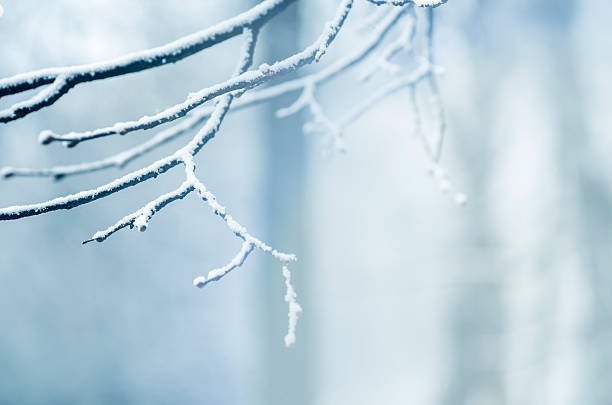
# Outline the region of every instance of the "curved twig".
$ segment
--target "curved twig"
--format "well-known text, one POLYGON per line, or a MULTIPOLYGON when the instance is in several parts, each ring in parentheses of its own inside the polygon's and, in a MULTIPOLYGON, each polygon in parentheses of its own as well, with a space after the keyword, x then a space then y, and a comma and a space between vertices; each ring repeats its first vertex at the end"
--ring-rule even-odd
POLYGON ((223 82, 190 94, 184 102, 168 108, 152 116, 146 116, 134 121, 120 122, 108 127, 82 132, 73 132, 61 135, 55 134, 49 131, 42 131, 40 140, 42 144, 46 144, 52 141, 59 141, 66 142, 68 146, 74 146, 84 141, 117 134, 122 135, 135 131, 149 129, 180 118, 201 105, 219 96, 232 92, 241 92, 258 86, 273 78, 295 70, 303 66, 319 60, 338 33, 352 6, 352 0, 344 2, 344 7, 340 8, 334 22, 328 25, 321 36, 312 44, 302 51, 271 65, 263 64, 257 69, 242 73, 223 82))
POLYGON ((50 88, 42 91, 30 99, 16 104, 0 112, 0 122, 6 122, 13 121, 52 104, 65 94, 73 87, 79 84, 142 71, 178 61, 240 34, 247 28, 260 26, 284 9, 295 0, 265 0, 249 10, 206 29, 179 39, 162 46, 126 55, 106 61, 69 67, 51 68, 21 74, 8 78, 0 80, 0 97, 12 94, 16 94, 48 84, 53 84, 50 88))
MULTIPOLYGON (((184 134, 198 125, 210 116, 214 108, 205 106, 192 112, 180 123, 159 133, 149 140, 137 146, 100 160, 70 165, 39 169, 6 167, 0 169, 0 176, 6 179, 14 177, 52 177, 57 180, 70 176, 98 171, 110 168, 121 168, 133 160, 184 134)), ((320 85, 334 78, 340 73, 349 69, 361 62, 374 51, 387 35, 391 29, 400 19, 406 10, 401 7, 390 11, 384 20, 372 31, 371 35, 355 53, 339 60, 318 72, 273 86, 247 93, 234 102, 230 112, 239 110, 256 105, 291 92, 302 90, 309 85, 320 85)))
POLYGON ((404 6, 409 4, 413 4, 420 7, 437 7, 447 2, 449 0, 366 0, 375 5, 385 5, 400 6, 404 6))
MULTIPOLYGON (((194 137, 189 143, 170 156, 165 157, 146 167, 128 174, 114 181, 99 187, 63 197, 56 198, 42 203, 7 207, 0 210, 0 220, 11 220, 62 209, 70 209, 94 201, 162 174, 182 162, 182 156, 187 153, 194 157, 206 143, 216 135, 222 121, 230 107, 233 97, 230 93, 223 96, 218 102, 214 112, 210 116, 206 124, 194 137)), ((270 72, 294 70, 315 60, 317 54, 322 52, 333 40, 346 20, 354 0, 342 0, 338 8, 335 16, 316 41, 305 50, 282 62, 278 62, 272 66, 262 67, 256 72, 264 72, 270 76, 274 74, 270 72)))

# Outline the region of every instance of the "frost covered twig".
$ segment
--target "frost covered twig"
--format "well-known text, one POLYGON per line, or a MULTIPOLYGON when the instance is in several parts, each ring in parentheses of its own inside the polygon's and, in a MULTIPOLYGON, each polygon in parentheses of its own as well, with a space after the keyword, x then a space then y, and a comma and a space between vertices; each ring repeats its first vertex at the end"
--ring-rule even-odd
MULTIPOLYGON (((436 163, 440 160, 446 129, 446 121, 444 112, 442 105, 439 87, 437 79, 438 72, 434 68, 429 72, 428 81, 431 92, 431 107, 433 111, 434 117, 435 134, 437 138, 436 143, 434 159, 436 163)), ((432 66, 435 62, 434 57, 434 48, 433 44, 434 32, 434 25, 433 10, 429 9, 427 12, 428 25, 426 39, 427 37, 426 56, 432 66)))
POLYGON ((285 301, 289 304, 288 321, 288 332, 284 339, 287 347, 291 346, 295 343, 296 339, 295 331, 298 319, 302 312, 302 307, 296 302, 297 295, 291 283, 291 274, 287 266, 282 266, 282 273, 285 280, 286 290, 285 301))
MULTIPOLYGON (((182 163, 186 166, 186 180, 177 190, 163 195, 152 201, 136 212, 125 217, 115 224, 103 231, 99 231, 83 243, 94 241, 102 242, 112 234, 123 228, 136 226, 138 230, 145 231, 152 216, 169 203, 178 199, 182 199, 197 188, 195 173, 195 166, 192 158, 203 145, 206 139, 210 139, 218 129, 233 100, 233 95, 226 95, 220 99, 206 124, 190 143, 172 155, 174 165, 182 163)), ((245 47, 234 75, 238 75, 246 70, 252 63, 258 33, 258 29, 253 30, 247 29, 246 34, 245 47)))
POLYGON ((330 143, 335 150, 342 151, 346 150, 341 135, 341 129, 327 117, 319 103, 314 96, 314 84, 308 84, 304 89, 302 93, 296 101, 291 105, 285 108, 279 109, 276 113, 277 117, 282 118, 289 116, 296 113, 304 108, 308 108, 312 117, 312 121, 307 122, 304 126, 304 131, 307 133, 316 131, 320 131, 329 134, 330 138, 330 143))
POLYGON ((290 261, 296 261, 295 255, 291 254, 282 253, 274 249, 257 238, 253 237, 244 227, 237 222, 227 213, 226 208, 218 203, 215 196, 198 180, 195 174, 195 166, 190 156, 185 156, 185 167, 188 184, 191 183, 200 196, 209 206, 213 211, 213 213, 221 218, 236 237, 243 240, 240 251, 226 265, 209 271, 206 276, 198 276, 193 281, 194 286, 201 288, 214 281, 218 281, 232 271, 242 266, 251 252, 256 248, 269 253, 282 263, 282 272, 286 279, 287 291, 285 298, 289 305, 289 314, 288 333, 285 339, 285 344, 288 348, 296 342, 295 331, 298 314, 302 311, 301 307, 296 300, 296 295, 290 283, 289 271, 286 263, 290 261))
POLYGON ((241 92, 258 86, 277 76, 290 72, 313 62, 318 62, 340 30, 352 8, 353 0, 343 0, 334 19, 327 26, 316 42, 307 47, 302 51, 271 65, 264 63, 258 69, 249 71, 189 95, 184 102, 168 108, 152 116, 146 116, 134 121, 120 122, 108 127, 82 132, 72 132, 61 136, 50 131, 43 131, 38 139, 43 145, 56 141, 61 141, 70 146, 74 146, 81 142, 115 134, 124 135, 133 131, 149 129, 185 116, 188 112, 217 97, 232 92, 241 92))
MULTIPOLYGON (((345 150, 344 142, 342 138, 342 133, 344 129, 364 113, 383 99, 401 88, 409 87, 413 89, 421 81, 432 76, 432 66, 428 59, 422 58, 420 65, 411 72, 385 85, 366 97, 336 123, 330 120, 317 100, 314 95, 315 83, 308 83, 294 103, 277 111, 277 116, 284 117, 295 113, 304 108, 308 108, 314 120, 305 124, 305 132, 319 131, 329 134, 332 146, 341 151, 345 150)), ((381 56, 366 73, 366 78, 371 77, 383 63, 390 64, 389 59, 401 51, 407 52, 413 56, 414 42, 416 31, 416 17, 412 3, 408 3, 408 5, 400 10, 405 11, 410 10, 410 18, 400 36, 386 47, 381 56)))
POLYGON ((45 85, 51 84, 50 88, 42 91, 30 99, 16 104, 0 112, 0 122, 6 122, 18 119, 52 104, 78 84, 138 72, 178 61, 240 34, 246 29, 262 25, 284 9, 295 0, 265 0, 249 10, 234 17, 219 23, 211 27, 184 37, 162 46, 126 55, 106 61, 76 66, 57 68, 50 68, 16 75, 12 77, 0 80, 0 97, 19 93, 45 85))
MULTIPOLYGON (((175 190, 160 196, 132 214, 126 216, 107 229, 95 233, 93 237, 84 242, 96 241, 101 242, 116 232, 127 227, 135 227, 141 231, 145 231, 152 216, 170 203, 183 198, 195 190, 200 196, 225 223, 232 232, 243 241, 242 249, 227 265, 212 271, 206 276, 197 277, 194 281, 195 286, 202 287, 213 280, 218 280, 243 263, 254 248, 268 252, 284 264, 289 261, 295 260, 295 255, 281 253, 248 233, 246 229, 234 220, 196 177, 193 158, 209 140, 215 136, 234 99, 235 90, 246 90, 276 75, 296 69, 308 63, 319 60, 337 35, 345 21, 353 4, 353 0, 342 0, 334 17, 316 41, 304 50, 282 61, 271 65, 263 64, 256 71, 246 72, 252 63, 259 25, 245 27, 241 30, 245 35, 245 43, 236 72, 226 83, 237 83, 235 88, 213 94, 219 97, 213 110, 208 117, 206 123, 198 132, 191 141, 174 153, 140 170, 135 171, 101 187, 50 200, 42 203, 9 207, 0 210, 0 220, 15 219, 61 209, 69 209, 99 199, 157 176, 180 164, 185 166, 186 180, 175 190)), ((296 307, 300 307, 295 301, 295 292, 289 301, 290 313, 289 336, 286 340, 287 347, 295 342, 296 307)), ((72 172, 55 170, 55 177, 95 168, 76 167, 72 172)), ((152 145, 148 145, 132 152, 130 159, 146 152, 152 145)), ((102 165, 118 165, 127 159, 114 158, 102 163, 102 165)), ((179 130, 158 138, 156 145, 174 135, 185 131, 179 130)), ((41 143, 47 143, 53 140, 52 134, 48 133, 41 143)), ((15 175, 16 171, 4 169, 4 177, 15 175)), ((211 91, 207 90, 209 95, 201 97, 189 97, 194 102, 210 96, 211 91)), ((289 270, 283 265, 283 275, 289 270)), ((223 88, 223 84, 211 88, 223 88)), ((328 77, 336 73, 332 70, 328 77)))
POLYGON ((440 162, 446 130, 446 122, 444 110, 442 106, 441 97, 437 77, 440 72, 440 68, 435 65, 433 40, 434 38, 434 20, 433 9, 427 9, 427 30, 426 37, 425 58, 431 66, 426 76, 428 85, 430 92, 430 105, 433 117, 433 143, 423 134, 420 122, 420 116, 416 96, 416 89, 412 85, 410 92, 409 104, 415 118, 415 134, 422 144, 428 158, 430 165, 429 172, 438 183, 439 188, 442 193, 449 196, 457 205, 464 206, 467 202, 467 196, 462 192, 455 191, 453 186, 446 171, 440 166, 440 162))
MULTIPOLYGON (((353 54, 341 59, 318 72, 273 86, 247 93, 233 103, 231 111, 235 111, 256 105, 291 92, 303 90, 308 86, 321 85, 333 79, 343 72, 361 62, 377 48, 391 29, 406 12, 406 8, 399 8, 390 11, 380 24, 376 26, 362 45, 353 54)), ((206 106, 192 112, 181 123, 159 133, 154 137, 140 145, 104 159, 97 161, 51 168, 39 169, 4 167, 0 172, 0 176, 6 178, 16 176, 39 177, 53 177, 57 179, 72 175, 92 172, 114 167, 120 168, 135 159, 180 136, 201 123, 210 116, 214 108, 206 106)))
POLYGON ((194 285, 201 288, 210 282, 218 280, 237 267, 239 267, 253 249, 256 248, 269 253, 281 262, 296 261, 295 255, 291 254, 282 253, 272 248, 257 238, 248 233, 247 229, 234 220, 232 216, 228 214, 226 208, 217 202, 216 198, 197 178, 195 174, 195 166, 191 157, 185 155, 185 169, 188 183, 197 191, 200 196, 209 206, 215 215, 219 216, 225 223, 232 233, 234 233, 238 238, 243 240, 243 247, 237 256, 227 265, 221 268, 210 271, 207 276, 201 276, 194 279, 194 285))
MULTIPOLYGON (((173 154, 161 159, 142 169, 134 171, 102 186, 63 197, 56 198, 42 203, 13 206, 0 209, 0 220, 8 220, 31 216, 62 209, 70 209, 102 198, 124 189, 138 184, 162 174, 181 163, 180 156, 187 152, 195 156, 206 143, 215 136, 234 96, 230 93, 224 95, 204 126, 187 145, 173 154)), ((315 54, 328 45, 344 23, 352 6, 353 0, 342 0, 334 18, 315 42, 304 50, 289 58, 283 63, 279 62, 264 69, 260 68, 257 72, 264 70, 269 74, 268 70, 275 70, 274 66, 282 70, 295 70, 304 64, 314 61, 315 54)))
POLYGON ((363 49, 358 52, 352 57, 345 61, 341 61, 327 70, 303 79, 302 93, 291 106, 277 110, 277 116, 282 118, 296 113, 304 108, 308 108, 312 116, 313 120, 307 123, 304 127, 305 132, 321 131, 329 134, 332 147, 337 150, 342 151, 346 150, 342 138, 342 126, 337 125, 327 117, 322 107, 316 99, 314 95, 317 84, 332 77, 365 58, 380 42, 389 29, 397 22, 407 9, 403 8, 396 12, 390 13, 386 19, 380 24, 375 33, 363 49))
POLYGON ((158 133, 152 138, 141 144, 108 157, 100 160, 70 165, 58 166, 38 169, 34 168, 26 168, 4 167, 0 170, 0 177, 7 179, 13 177, 51 177, 57 180, 70 176, 89 173, 112 168, 122 168, 132 161, 152 151, 194 128, 210 116, 214 109, 209 107, 204 115, 198 116, 191 116, 184 120, 179 124, 158 133))
MULTIPOLYGON (((45 169, 3 168, 0 172, 1 177, 31 176, 60 178, 124 165, 198 126, 203 124, 190 141, 171 154, 141 169, 130 172, 105 185, 36 204, 18 205, 0 209, 0 220, 11 220, 62 209, 70 209, 100 199, 158 176, 179 165, 184 165, 185 179, 177 188, 154 199, 109 227, 98 232, 82 243, 101 242, 120 230, 130 228, 146 231, 153 217, 171 202, 178 201, 195 192, 241 242, 240 250, 228 263, 194 279, 194 286, 202 287, 220 279, 242 265, 255 248, 268 253, 281 262, 286 288, 285 300, 289 306, 289 323, 285 343, 288 347, 295 343, 295 327, 302 308, 297 302, 287 262, 297 260, 293 254, 282 253, 252 235, 234 219, 197 177, 194 158, 207 143, 216 136, 227 114, 291 92, 300 92, 296 101, 290 106, 279 111, 279 116, 289 115, 307 107, 313 118, 310 129, 322 129, 329 133, 336 146, 342 147, 342 130, 375 104, 398 89, 408 87, 415 117, 415 133, 421 134, 441 185, 449 179, 438 166, 445 129, 445 124, 436 76, 438 70, 433 64, 433 19, 430 7, 428 14, 428 45, 424 61, 411 71, 401 75, 364 98, 337 122, 327 114, 314 95, 318 87, 361 62, 379 46, 385 37, 407 11, 413 12, 414 5, 436 7, 446 0, 368 0, 374 4, 399 6, 388 11, 355 52, 316 73, 268 87, 262 87, 271 79, 317 61, 325 54, 343 26, 352 8, 354 0, 340 0, 335 14, 313 43, 291 56, 270 65, 265 63, 250 71, 259 30, 267 21, 295 0, 264 0, 248 11, 207 29, 160 47, 100 63, 64 68, 45 69, 0 80, 0 97, 48 85, 31 98, 0 112, 0 122, 12 121, 52 104, 77 84, 140 71, 176 61, 238 35, 244 35, 245 41, 235 73, 226 80, 189 95, 184 102, 168 108, 158 114, 85 132, 75 132, 59 135, 48 130, 41 132, 39 139, 43 145, 59 141, 71 147, 86 140, 151 128, 187 116, 184 120, 140 145, 101 160, 45 169), (432 147, 420 128, 420 119, 415 94, 416 85, 426 79, 429 84, 436 123, 436 148, 432 147), (246 92, 261 85, 259 90, 246 92)), ((411 51, 414 38, 414 22, 412 19, 401 35, 382 52, 382 60, 388 62, 399 51, 411 51)), ((460 194, 455 194, 455 201, 460 202, 460 194)), ((367 75, 375 74, 376 68, 367 75)))
POLYGON ((369 2, 376 5, 383 5, 404 6, 409 4, 413 4, 422 7, 437 7, 447 2, 449 0, 366 0, 369 2))
POLYGON ((412 53, 414 45, 414 40, 416 32, 416 17, 412 5, 409 5, 410 12, 410 18, 404 28, 400 36, 386 47, 382 53, 381 57, 361 74, 361 80, 368 80, 380 69, 386 70, 392 73, 396 73, 399 71, 399 67, 391 62, 391 59, 396 55, 402 51, 412 53))
POLYGON ((427 63, 423 63, 413 71, 397 78, 380 88, 366 98, 340 119, 337 125, 342 129, 348 126, 364 113, 385 98, 399 90, 407 87, 411 88, 426 78, 432 68, 427 63))
MULTIPOLYGON (((247 230, 229 215, 225 207, 218 203, 216 198, 196 176, 193 157, 201 147, 196 137, 192 142, 175 154, 176 159, 185 166, 185 180, 178 189, 163 195, 153 200, 137 211, 126 216, 110 227, 102 231, 97 232, 89 239, 82 243, 87 243, 93 241, 102 242, 116 232, 126 227, 135 228, 143 233, 147 229, 152 216, 171 202, 182 199, 195 190, 212 210, 214 214, 221 218, 232 233, 244 241, 238 254, 226 265, 210 271, 207 276, 199 276, 194 279, 194 285, 201 288, 213 281, 217 281, 244 263, 250 253, 256 248, 269 253, 283 264, 283 273, 288 272, 285 262, 297 260, 294 254, 281 253, 250 234, 247 230)), ((245 71, 252 63, 258 31, 249 29, 246 33, 245 47, 236 71, 235 76, 245 71)), ((207 123, 217 129, 225 114, 229 109, 234 97, 231 93, 224 96, 218 101, 214 111, 207 123)), ((285 338, 286 345, 291 346, 295 341, 295 329, 297 317, 290 317, 289 323, 292 339, 285 338)), ((295 311, 295 307, 299 306, 295 301, 295 293, 293 293, 293 300, 289 302, 290 312, 295 311)))
POLYGON ((142 232, 148 228, 148 224, 153 215, 172 202, 183 198, 194 190, 193 185, 186 181, 177 189, 171 192, 162 195, 146 204, 145 206, 135 212, 124 217, 113 225, 102 231, 98 231, 89 239, 82 242, 85 244, 93 241, 102 242, 116 232, 126 227, 135 228, 142 232))
POLYGON ((366 32, 370 30, 377 25, 388 12, 386 8, 382 7, 377 7, 375 11, 366 15, 363 19, 359 24, 356 29, 359 32, 366 32))

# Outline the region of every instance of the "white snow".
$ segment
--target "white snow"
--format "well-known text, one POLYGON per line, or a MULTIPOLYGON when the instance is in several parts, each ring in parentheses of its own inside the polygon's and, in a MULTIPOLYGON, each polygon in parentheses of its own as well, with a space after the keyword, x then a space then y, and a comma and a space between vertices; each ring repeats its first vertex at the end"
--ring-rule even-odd
POLYGON ((286 290, 285 301, 289 304, 288 319, 288 332, 284 339, 286 348, 294 345, 296 341, 296 328, 298 319, 302 312, 302 308, 297 302, 297 295, 291 283, 291 274, 287 266, 282 266, 282 274, 285 279, 286 290))

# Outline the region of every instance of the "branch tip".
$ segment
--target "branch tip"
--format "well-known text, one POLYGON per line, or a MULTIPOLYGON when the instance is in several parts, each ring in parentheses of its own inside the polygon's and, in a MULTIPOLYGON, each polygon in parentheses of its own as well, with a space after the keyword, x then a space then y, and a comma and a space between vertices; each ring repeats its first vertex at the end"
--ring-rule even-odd
POLYGON ((53 142, 55 139, 56 134, 53 131, 49 130, 44 130, 42 131, 41 131, 38 138, 38 142, 42 145, 47 145, 53 142))
POLYGON ((14 176, 15 174, 15 169, 12 167, 8 167, 8 166, 0 169, 0 177, 3 179, 8 179, 14 176))

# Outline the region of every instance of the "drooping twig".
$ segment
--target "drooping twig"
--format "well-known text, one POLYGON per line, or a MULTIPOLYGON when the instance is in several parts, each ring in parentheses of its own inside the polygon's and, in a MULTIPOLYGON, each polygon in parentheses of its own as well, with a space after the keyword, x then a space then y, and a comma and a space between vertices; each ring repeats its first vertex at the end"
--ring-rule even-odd
MULTIPOLYGON (((279 113, 289 115, 307 106, 313 118, 313 128, 322 128, 331 135, 337 145, 341 145, 341 130, 354 121, 365 111, 396 90, 406 87, 410 88, 410 101, 414 103, 415 129, 421 131, 414 89, 426 77, 433 95, 432 104, 437 121, 437 146, 435 152, 428 146, 428 150, 434 164, 434 173, 441 185, 448 184, 447 176, 438 166, 445 129, 445 125, 436 78, 437 69, 433 64, 433 18, 430 8, 426 62, 361 100, 337 123, 330 118, 315 97, 315 88, 362 61, 381 44, 382 40, 407 10, 413 11, 413 5, 435 7, 447 0, 367 0, 373 4, 401 6, 390 11, 355 53, 316 73, 243 95, 246 91, 264 84, 276 77, 317 61, 325 54, 343 26, 355 0, 341 0, 334 17, 326 26, 316 41, 302 51, 271 65, 265 63, 250 71, 259 29, 271 18, 295 0, 264 0, 248 11, 214 26, 166 45, 104 62, 73 67, 45 69, 0 80, 0 97, 48 85, 31 98, 0 111, 0 122, 12 121, 52 104, 77 84, 140 71, 176 61, 243 33, 246 41, 236 70, 229 79, 189 95, 184 102, 168 108, 158 114, 89 131, 58 135, 49 130, 42 131, 39 140, 43 144, 59 141, 71 147, 86 140, 151 128, 187 115, 186 119, 142 144, 105 159, 80 164, 43 169, 2 168, 0 175, 5 178, 20 176, 50 176, 57 179, 81 173, 87 173, 112 167, 120 167, 205 122, 203 126, 188 143, 173 153, 139 170, 134 171, 102 186, 37 204, 21 205, 0 209, 0 220, 16 219, 62 209, 69 209, 91 202, 158 176, 178 165, 185 166, 185 179, 176 189, 161 195, 82 243, 103 241, 121 229, 134 228, 142 232, 146 230, 155 214, 171 203, 196 192, 242 243, 239 252, 226 264, 194 279, 194 285, 202 287, 220 279, 242 265, 256 248, 270 254, 281 262, 286 288, 285 300, 289 305, 289 321, 285 344, 289 347, 295 343, 295 327, 301 311, 286 263, 297 259, 294 255, 280 252, 253 236, 235 220, 196 176, 194 157, 217 133, 230 108, 238 110, 293 91, 302 91, 295 103, 279 113), (214 105, 195 109, 209 102, 214 105)), ((414 35, 414 20, 413 26, 406 28, 400 37, 385 49, 381 58, 387 62, 399 51, 410 51, 414 35)), ((455 193, 455 200, 461 204, 461 195, 455 193)))
POLYGON ((429 73, 431 68, 429 64, 423 63, 413 71, 397 78, 380 88, 366 98, 364 98, 362 102, 358 104, 350 111, 339 120, 338 125, 341 128, 345 128, 353 122, 365 112, 385 98, 401 89, 413 86, 426 78, 429 73))
MULTIPOLYGON (((172 155, 176 164, 183 163, 186 167, 186 180, 178 189, 163 195, 152 201, 134 213, 123 218, 115 224, 103 231, 99 231, 83 243, 94 241, 102 242, 114 233, 123 228, 136 226, 141 231, 145 231, 152 216, 171 202, 184 197, 196 189, 195 172, 195 166, 193 162, 194 148, 188 149, 192 142, 172 155)), ((194 143, 195 147, 203 142, 204 137, 210 139, 218 129, 233 100, 233 95, 226 95, 219 100, 213 112, 203 128, 198 133, 194 139, 200 142, 194 143)), ((252 63, 259 29, 247 29, 244 48, 240 57, 234 76, 243 73, 252 63)))
POLYGON ((288 321, 288 329, 287 334, 284 339, 286 347, 289 347, 295 344, 296 338, 295 332, 298 319, 302 312, 302 308, 297 301, 297 295, 291 282, 291 274, 287 266, 283 264, 282 273, 285 280, 286 290, 285 301, 289 304, 288 321))
MULTIPOLYGON (((233 270, 243 265, 249 254, 256 248, 269 253, 283 263, 283 274, 288 271, 285 262, 296 260, 295 255, 291 254, 281 253, 253 236, 228 213, 225 207, 218 203, 216 198, 197 177, 193 157, 202 145, 197 136, 192 142, 175 154, 177 160, 185 166, 185 180, 180 187, 153 200, 137 211, 124 217, 116 223, 105 230, 97 232, 89 239, 82 243, 87 243, 93 241, 102 242, 118 231, 127 227, 135 228, 143 233, 148 227, 149 222, 156 213, 172 202, 183 198, 195 190, 212 210, 215 215, 219 216, 234 235, 243 241, 242 247, 238 253, 227 265, 210 271, 207 276, 201 276, 194 279, 194 285, 201 288, 214 281, 219 280, 233 270)), ((245 46, 236 71, 234 75, 239 75, 247 69, 252 63, 258 30, 247 29, 246 34, 245 46)), ((207 126, 217 129, 223 119, 223 115, 228 111, 234 98, 233 94, 227 94, 219 99, 213 113, 207 122, 207 126)), ((286 346, 292 345, 295 341, 295 326, 298 318, 294 317, 289 319, 289 329, 292 333, 293 339, 286 346)), ((290 312, 296 310, 295 293, 293 293, 293 300, 289 302, 290 312)), ((206 137, 209 131, 199 131, 206 137)))
MULTIPOLYGON (((446 131, 446 119, 442 105, 439 87, 437 79, 438 72, 433 68, 428 75, 428 81, 431 93, 431 106, 434 118, 435 134, 437 138, 436 143, 434 159, 437 164, 440 159, 446 131)), ((435 62, 434 47, 433 43, 434 35, 434 15, 432 9, 428 9, 427 12, 428 25, 426 39, 427 37, 426 56, 430 63, 434 66, 435 62)))

